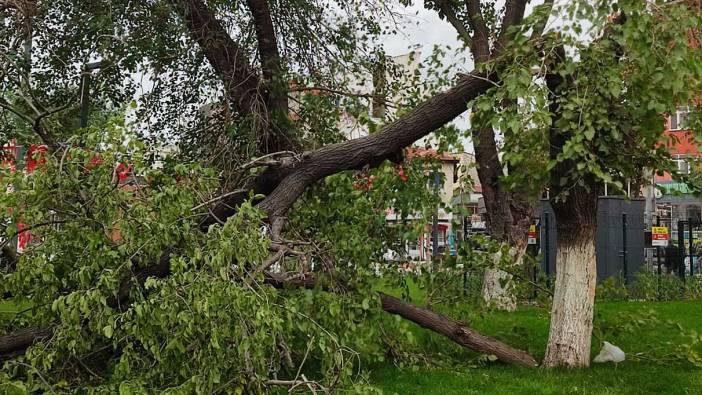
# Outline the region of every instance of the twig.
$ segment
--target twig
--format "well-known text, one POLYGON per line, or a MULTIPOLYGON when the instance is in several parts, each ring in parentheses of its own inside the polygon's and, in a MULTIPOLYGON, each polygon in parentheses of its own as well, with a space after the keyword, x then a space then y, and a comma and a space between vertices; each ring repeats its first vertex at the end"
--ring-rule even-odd
POLYGON ((300 376, 301 371, 307 358, 313 342, 315 339, 314 335, 308 343, 307 348, 302 361, 297 370, 294 380, 297 381, 300 376))
POLYGON ((303 373, 301 376, 302 380, 280 380, 274 379, 268 380, 263 384, 271 386, 283 386, 290 387, 288 392, 292 392, 296 387, 304 385, 308 387, 313 394, 317 394, 315 388, 319 389, 327 393, 326 389, 322 385, 315 381, 308 380, 303 373))
POLYGON ((39 370, 35 367, 31 365, 21 362, 17 361, 13 361, 13 363, 32 369, 36 372, 42 382, 50 389, 51 393, 56 394, 56 393, 53 387, 48 383, 39 370))
POLYGON ((191 211, 195 211, 205 206, 207 206, 212 203, 230 196, 247 192, 249 190, 243 189, 236 189, 238 190, 231 191, 223 194, 219 196, 202 203, 192 208, 191 207, 191 211))
POLYGON ((55 221, 48 221, 40 223, 30 226, 28 226, 18 231, 11 235, 4 241, 0 244, 0 248, 8 244, 12 239, 20 234, 33 229, 44 226, 56 224, 62 224, 68 222, 67 220, 57 220, 55 221))

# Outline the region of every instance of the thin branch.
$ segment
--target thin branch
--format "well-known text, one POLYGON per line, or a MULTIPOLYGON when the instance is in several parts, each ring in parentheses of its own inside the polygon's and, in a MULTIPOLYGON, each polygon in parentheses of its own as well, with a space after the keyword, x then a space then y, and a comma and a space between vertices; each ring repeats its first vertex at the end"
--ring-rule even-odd
POLYGON ((443 13, 447 20, 454 28, 467 46, 472 46, 472 38, 470 32, 466 28, 462 21, 459 20, 453 9, 447 0, 432 0, 441 11, 443 13))
POLYGON ((33 125, 34 121, 34 119, 27 115, 14 108, 6 101, 2 98, 0 96, 0 107, 1 107, 9 111, 22 119, 31 125, 33 125))
POLYGON ((279 249, 273 256, 269 257, 265 262, 254 271, 253 276, 254 274, 262 272, 266 270, 271 266, 278 262, 280 259, 284 257, 286 253, 286 249, 279 249))
POLYGON ((295 87, 290 89, 291 92, 312 92, 317 91, 330 93, 348 97, 366 98, 373 99, 379 99, 389 103, 387 99, 384 95, 372 94, 367 94, 355 92, 351 92, 343 91, 324 87, 315 86, 311 87, 295 87))
POLYGON ((236 189, 236 190, 225 193, 216 197, 191 208, 191 212, 195 211, 210 204, 218 201, 233 195, 241 194, 249 191, 245 189, 236 189))
POLYGON ((298 155, 292 151, 282 151, 278 152, 275 152, 267 154, 257 158, 255 158, 242 166, 241 167, 242 171, 250 168, 255 167, 261 163, 272 164, 281 163, 276 161, 272 162, 265 162, 265 160, 273 157, 280 156, 293 156, 298 155))
POLYGON ((292 387, 291 389, 299 386, 304 385, 308 387, 314 393, 316 393, 314 388, 322 390, 326 392, 323 386, 322 386, 317 382, 304 379, 304 375, 302 375, 303 379, 301 380, 269 380, 265 382, 266 385, 271 386, 279 386, 292 387))

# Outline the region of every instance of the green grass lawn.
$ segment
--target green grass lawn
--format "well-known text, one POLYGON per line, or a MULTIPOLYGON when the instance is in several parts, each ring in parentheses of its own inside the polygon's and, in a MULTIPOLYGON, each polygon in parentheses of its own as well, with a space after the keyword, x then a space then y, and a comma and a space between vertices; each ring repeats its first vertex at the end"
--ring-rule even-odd
MULTIPOLYGON (((702 394, 702 370, 689 363, 677 360, 663 360, 653 361, 643 356, 635 359, 635 354, 642 353, 660 358, 675 352, 680 344, 691 344, 682 333, 693 330, 702 333, 702 301, 679 301, 675 302, 613 302, 597 304, 592 352, 593 358, 599 351, 603 339, 623 348, 629 359, 615 367, 611 364, 595 364, 589 369, 551 371, 521 368, 495 363, 475 366, 476 354, 461 349, 440 336, 418 327, 412 329, 420 347, 434 353, 450 354, 458 362, 450 367, 400 369, 391 364, 376 365, 370 368, 372 383, 390 394, 654 394, 702 394)), ((493 312, 479 313, 466 306, 451 311, 451 315, 466 322, 483 333, 496 337, 514 346, 527 350, 540 361, 543 357, 548 334, 549 314, 546 309, 534 307, 521 307, 516 313, 493 312)), ((702 355, 702 348, 698 343, 693 349, 702 355)))
MULTIPOLYGON (((595 322, 592 355, 599 353, 602 340, 606 340, 622 348, 627 354, 627 360, 615 367, 611 364, 593 364, 592 368, 576 370, 549 370, 521 368, 497 363, 477 363, 478 355, 418 326, 412 325, 411 331, 419 349, 434 356, 435 360, 444 362, 435 367, 418 367, 399 368, 389 362, 364 366, 371 374, 371 383, 383 390, 385 394, 636 394, 702 394, 702 369, 680 360, 653 360, 635 357, 638 352, 661 357, 676 352, 679 345, 691 343, 683 334, 692 330, 702 334, 702 300, 665 302, 603 302, 596 305, 595 322), (435 357, 440 354, 451 358, 435 357)), ((538 360, 542 360, 548 335, 549 311, 539 307, 521 307, 514 313, 482 311, 470 305, 459 306, 447 311, 452 317, 462 320, 483 333, 500 339, 513 346, 527 350, 538 360)), ((21 307, 7 301, 0 303, 0 321, 11 319, 21 307)), ((410 283, 410 290, 416 303, 421 304, 422 292, 410 283)), ((396 290, 379 285, 378 289, 398 295, 396 290)), ((697 344, 694 349, 702 356, 702 345, 697 344)))

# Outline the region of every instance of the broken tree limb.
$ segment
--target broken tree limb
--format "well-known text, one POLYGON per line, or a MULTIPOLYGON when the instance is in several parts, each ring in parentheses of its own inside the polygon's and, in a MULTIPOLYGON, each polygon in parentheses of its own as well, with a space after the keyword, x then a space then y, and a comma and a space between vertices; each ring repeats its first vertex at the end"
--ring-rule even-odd
MULTIPOLYGON (((381 305, 383 310, 389 313, 398 315, 423 327, 443 335, 463 346, 478 352, 496 356, 500 361, 528 367, 537 367, 538 363, 528 353, 505 344, 496 339, 484 335, 470 328, 466 324, 449 317, 424 308, 418 307, 394 297, 380 292, 381 305)), ((53 328, 30 328, 20 330, 0 337, 0 360, 22 354, 33 343, 51 335, 53 328)), ((314 277, 310 276, 289 279, 274 273, 264 272, 264 282, 276 288, 313 288, 319 286, 314 277)), ((145 273, 158 278, 167 276, 170 270, 161 264, 142 269, 145 273)), ((140 273, 135 276, 139 283, 145 281, 146 276, 139 276, 140 273)), ((119 293, 123 295, 128 295, 128 288, 119 293)))
POLYGON ((402 300, 380 292, 380 297, 383 310, 389 313, 398 315, 425 328, 441 334, 447 337, 460 345, 481 353, 495 356, 501 361, 528 367, 536 367, 539 365, 534 358, 523 350, 516 349, 498 340, 484 335, 470 328, 465 324, 450 317, 411 304, 402 300))
POLYGON ((6 335, 0 336, 0 361, 10 358, 23 353, 30 346, 35 342, 51 335, 53 332, 53 328, 25 328, 6 335))

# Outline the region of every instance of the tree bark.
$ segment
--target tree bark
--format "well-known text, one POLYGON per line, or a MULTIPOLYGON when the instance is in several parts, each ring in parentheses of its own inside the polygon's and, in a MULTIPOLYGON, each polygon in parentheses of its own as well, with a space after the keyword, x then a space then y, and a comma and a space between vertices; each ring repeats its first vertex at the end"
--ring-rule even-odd
POLYGON ((495 356, 501 361, 528 367, 536 367, 539 365, 534 358, 524 351, 509 346, 493 338, 484 335, 470 328, 466 324, 430 310, 418 307, 394 297, 381 293, 380 297, 383 310, 392 314, 396 314, 417 324, 447 337, 460 345, 481 353, 495 356))
POLYGON ((51 335, 54 331, 50 328, 26 328, 6 335, 0 336, 0 361, 10 358, 22 353, 35 342, 51 335))
POLYGON ((287 94, 288 90, 288 82, 284 74, 276 34, 267 0, 247 0, 247 4, 252 13, 256 34, 264 87, 262 94, 266 103, 266 107, 259 110, 265 117, 263 127, 264 134, 261 143, 262 152, 269 153, 290 150, 296 146, 295 142, 289 132, 291 125, 288 116, 289 107, 287 94))
POLYGON ((207 5, 201 0, 170 0, 176 10, 183 19, 192 39, 197 43, 213 68, 223 82, 227 95, 241 115, 247 116, 265 107, 265 103, 259 93, 261 82, 259 77, 249 64, 246 52, 232 39, 207 5))
MULTIPOLYGON (((473 141, 477 166, 478 177, 481 184, 486 211, 485 216, 488 233, 496 240, 507 243, 513 248, 514 265, 520 264, 526 248, 526 237, 529 224, 531 220, 531 205, 516 193, 510 191, 502 184, 500 179, 504 176, 503 165, 499 159, 495 138, 495 134, 491 126, 473 130, 473 141)), ((508 273, 497 268, 485 268, 482 291, 483 299, 492 306, 503 310, 512 311, 516 308, 516 297, 513 293, 512 287, 501 285, 509 282, 511 277, 508 273)))
MULTIPOLYGON (((487 305, 505 311, 516 311, 517 303, 512 277, 514 277, 506 271, 498 268, 486 268, 483 275, 482 296, 487 305)), ((510 250, 510 258, 513 267, 519 268, 522 264, 526 251, 527 243, 513 244, 513 246, 510 250)), ((500 262, 501 256, 497 255, 493 261, 500 262)))
POLYGON ((584 367, 589 366, 593 320, 596 279, 595 230, 591 223, 572 234, 566 234, 567 229, 572 231, 572 227, 558 227, 556 263, 556 278, 551 315, 551 321, 548 342, 543 367, 563 366, 568 367, 584 367))

